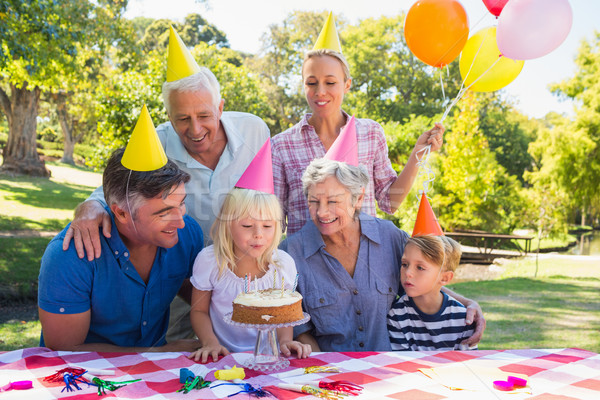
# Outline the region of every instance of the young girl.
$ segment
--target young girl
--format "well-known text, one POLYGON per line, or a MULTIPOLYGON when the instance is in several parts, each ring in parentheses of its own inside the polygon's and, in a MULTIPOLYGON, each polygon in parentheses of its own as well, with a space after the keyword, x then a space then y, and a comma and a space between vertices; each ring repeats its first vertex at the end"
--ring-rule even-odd
POLYGON ((450 282, 459 263, 461 254, 460 245, 452 239, 445 236, 424 235, 408 239, 402 258, 400 280, 405 294, 395 300, 388 315, 388 329, 392 350, 404 350, 423 351, 439 349, 462 349, 461 342, 473 334, 473 325, 465 325, 466 307, 456 299, 441 291, 442 287, 450 282))
MULTIPOLYGON (((188 356, 196 361, 207 362, 209 354, 215 362, 219 355, 226 355, 231 352, 254 350, 258 330, 233 326, 222 320, 225 314, 232 312, 232 302, 238 294, 244 291, 245 275, 251 276, 251 288, 266 289, 281 286, 283 278, 285 288, 292 289, 296 276, 295 262, 286 252, 277 249, 282 233, 281 224, 282 214, 279 202, 275 195, 249 189, 233 188, 228 194, 224 202, 219 215, 212 227, 211 234, 214 244, 202 250, 195 260, 191 282, 194 287, 192 295, 191 312, 192 327, 203 347, 188 356)), ((294 350, 299 358, 306 358, 311 352, 310 346, 292 340, 293 327, 277 329, 281 352, 288 357, 294 350)))

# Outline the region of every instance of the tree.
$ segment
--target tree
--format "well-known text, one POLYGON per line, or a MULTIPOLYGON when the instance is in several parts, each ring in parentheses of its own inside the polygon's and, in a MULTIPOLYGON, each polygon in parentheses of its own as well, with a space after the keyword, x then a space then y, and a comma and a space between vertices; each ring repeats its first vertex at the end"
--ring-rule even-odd
POLYGON ((60 2, 49 0, 11 0, 0 3, 0 24, 3 28, 0 44, 0 82, 5 83, 0 88, 0 104, 9 122, 9 137, 3 153, 4 159, 0 172, 19 173, 43 176, 49 176, 49 172, 40 159, 36 150, 36 119, 42 92, 57 92, 64 88, 64 82, 78 73, 77 56, 81 49, 95 47, 100 50, 113 39, 112 28, 114 21, 119 19, 127 4, 127 0, 100 0, 96 1, 76 0, 67 0, 60 2))
MULTIPOLYGON (((261 50, 257 57, 246 60, 248 67, 257 74, 265 83, 265 88, 269 105, 277 113, 274 124, 270 126, 272 133, 279 133, 297 123, 308 108, 302 90, 301 69, 305 53, 312 48, 327 16, 326 12, 318 13, 314 12, 294 11, 279 25, 271 25, 268 32, 261 37, 262 45, 261 50)), ((337 22, 338 29, 344 25, 343 19, 338 17, 337 22)))
POLYGON ((481 131, 487 139, 490 148, 495 154, 497 162, 506 169, 507 173, 516 177, 523 183, 524 171, 531 170, 533 161, 531 156, 528 152, 528 146, 535 138, 538 125, 522 114, 493 93, 483 93, 479 95, 481 102, 481 107, 479 111, 479 124, 481 131))
POLYGON ((488 142, 479 128, 479 110, 480 104, 476 95, 468 93, 456 107, 453 120, 449 124, 444 146, 439 157, 439 168, 434 186, 433 204, 437 205, 439 212, 438 217, 442 226, 449 230, 460 229, 476 229, 502 233, 511 232, 517 226, 524 204, 519 193, 520 185, 516 178, 507 174, 505 169, 497 162, 494 154, 489 148, 488 142))
POLYGON ((230 47, 225 34, 213 25, 209 23, 199 14, 188 14, 185 18, 183 23, 179 23, 166 19, 161 19, 155 20, 150 23, 146 21, 136 21, 136 29, 140 29, 143 24, 147 24, 141 43, 143 49, 146 53, 153 51, 166 52, 168 46, 169 34, 169 27, 172 25, 182 39, 185 44, 191 48, 202 42, 219 47, 230 47))
MULTIPOLYGON (((544 153, 548 161, 543 163, 551 162, 556 170, 557 178, 564 189, 570 194, 573 206, 580 208, 582 217, 581 224, 585 225, 587 215, 594 217, 600 215, 600 162, 600 32, 596 32, 595 36, 591 42, 583 41, 575 61, 577 68, 574 76, 551 87, 554 93, 574 99, 578 105, 575 119, 572 124, 560 125, 554 134, 564 146, 559 146, 556 141, 549 143, 544 153)), ((537 140, 543 141, 544 137, 537 140)))

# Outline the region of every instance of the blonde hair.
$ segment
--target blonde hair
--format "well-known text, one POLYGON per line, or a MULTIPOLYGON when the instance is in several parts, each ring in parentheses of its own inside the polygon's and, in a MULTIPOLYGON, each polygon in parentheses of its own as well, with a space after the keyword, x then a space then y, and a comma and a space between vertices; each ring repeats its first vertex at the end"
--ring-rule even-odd
POLYGON ((304 59, 302 67, 302 75, 303 77, 304 65, 310 58, 314 57, 318 57, 329 56, 334 58, 338 60, 341 64, 344 76, 344 81, 351 79, 349 65, 342 53, 333 50, 327 49, 320 49, 316 50, 312 50, 306 53, 304 59))
POLYGON ((407 241, 406 246, 411 244, 418 248, 423 254, 427 260, 442 268, 442 271, 450 271, 454 272, 459 264, 462 252, 459 244, 454 240, 445 236, 424 235, 424 236, 411 237, 407 241))
POLYGON ((264 252, 258 259, 258 267, 265 273, 268 265, 272 264, 278 267, 278 263, 272 256, 280 241, 282 233, 282 210, 278 199, 275 195, 249 189, 233 188, 227 195, 221 208, 220 213, 212 226, 210 234, 213 240, 215 257, 219 268, 219 278, 223 273, 226 267, 235 272, 236 262, 230 224, 243 218, 250 217, 263 220, 275 220, 273 241, 269 244, 264 252))

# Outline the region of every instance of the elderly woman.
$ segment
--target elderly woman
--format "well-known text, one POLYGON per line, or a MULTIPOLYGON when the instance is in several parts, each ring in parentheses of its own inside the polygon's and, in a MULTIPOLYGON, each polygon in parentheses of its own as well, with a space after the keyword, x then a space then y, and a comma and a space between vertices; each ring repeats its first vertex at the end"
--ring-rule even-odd
MULTIPOLYGON (((307 323, 294 328, 294 335, 301 342, 311 344, 314 351, 382 351, 391 350, 386 324, 386 316, 400 287, 399 283, 400 263, 408 235, 390 222, 360 212, 369 178, 364 167, 354 167, 342 162, 322 159, 316 159, 310 163, 302 177, 303 190, 307 200, 311 220, 307 222, 301 230, 284 241, 280 247, 294 258, 299 275, 298 289, 304 298, 303 302, 305 309, 311 316, 311 320, 307 323)), ((443 288, 468 307, 467 322, 477 316, 477 330, 471 338, 467 339, 466 344, 476 344, 481 337, 485 324, 478 304, 443 288)))

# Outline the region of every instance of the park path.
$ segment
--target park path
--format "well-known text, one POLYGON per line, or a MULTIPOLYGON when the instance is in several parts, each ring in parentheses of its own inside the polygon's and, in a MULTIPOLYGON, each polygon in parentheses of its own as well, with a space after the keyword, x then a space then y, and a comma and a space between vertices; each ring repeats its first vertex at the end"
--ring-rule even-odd
POLYGON ((27 230, 14 230, 12 231, 0 231, 0 239, 5 238, 25 238, 46 237, 54 237, 59 233, 56 231, 49 231, 27 230))

